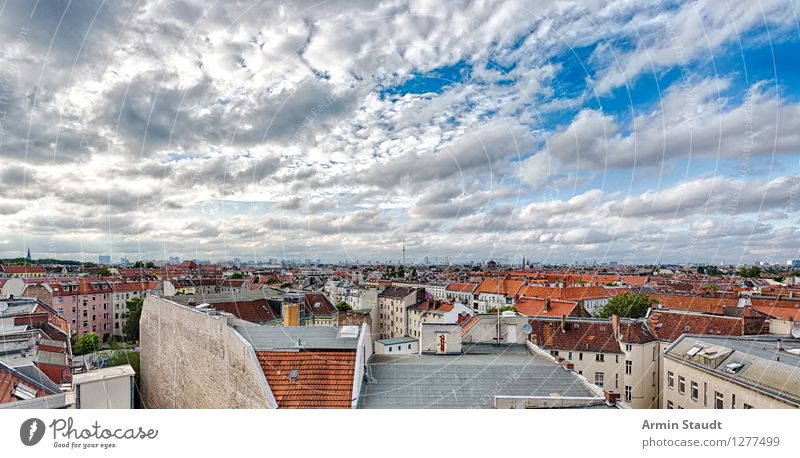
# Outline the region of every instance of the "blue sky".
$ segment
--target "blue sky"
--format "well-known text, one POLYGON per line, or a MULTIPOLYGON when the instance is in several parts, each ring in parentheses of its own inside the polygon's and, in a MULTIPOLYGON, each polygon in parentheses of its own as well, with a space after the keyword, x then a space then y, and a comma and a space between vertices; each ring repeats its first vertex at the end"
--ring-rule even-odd
POLYGON ((397 260, 404 241, 411 260, 446 257, 457 262, 526 257, 540 262, 615 261, 650 263, 783 261, 800 257, 796 196, 800 189, 800 61, 800 31, 795 0, 664 2, 599 1, 590 11, 584 3, 395 0, 368 6, 333 1, 305 9, 293 5, 154 2, 141 9, 133 2, 29 5, 10 1, 0 15, 0 38, 11 44, 0 51, 0 60, 12 81, 0 143, 1 210, 10 217, 0 222, 0 256, 14 256, 29 248, 42 256, 89 259, 101 254, 147 260, 169 254, 187 257, 263 259, 267 258, 397 260))

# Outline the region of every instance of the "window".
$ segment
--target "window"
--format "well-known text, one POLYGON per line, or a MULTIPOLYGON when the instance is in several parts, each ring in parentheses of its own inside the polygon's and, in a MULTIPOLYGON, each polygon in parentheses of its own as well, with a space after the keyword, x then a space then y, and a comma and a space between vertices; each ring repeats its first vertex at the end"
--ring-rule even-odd
POLYGON ((550 352, 551 356, 555 357, 559 357, 559 351, 557 350, 551 350, 550 352))
POLYGON ((731 408, 734 409, 736 408, 736 395, 732 393, 731 396, 731 408))
POLYGON ((615 376, 615 388, 619 389, 618 388, 618 381, 619 377, 617 376, 620 374, 616 373, 615 376))
POLYGON ((653 347, 652 352, 653 353, 652 357, 652 361, 656 361, 657 357, 657 351, 656 347, 653 347))
POLYGON ((579 352, 579 360, 582 361, 583 359, 583 353, 581 352, 579 352))
POLYGON ((625 363, 625 374, 627 375, 631 375, 632 373, 632 361, 628 360, 626 360, 625 363))
POLYGON ((656 385, 656 380, 657 376, 655 370, 652 374, 652 386, 655 387, 656 385))
POLYGON ((604 354, 600 353, 599 353, 597 354, 596 355, 596 361, 599 362, 604 362, 604 354))
POLYGON ((569 351, 568 354, 568 360, 572 360, 573 356, 572 351, 569 351))
POLYGON ((678 392, 682 394, 685 394, 685 379, 683 376, 679 376, 678 379, 678 392))
POLYGON ((672 409, 674 408, 673 405, 672 401, 667 401, 667 409, 672 409))
POLYGON ((408 344, 408 348, 410 351, 411 348, 411 344, 408 344))
POLYGON ((595 375, 595 384, 599 387, 603 387, 604 385, 604 373, 602 372, 596 372, 595 375))
POLYGON ((698 383, 693 381, 691 383, 691 391, 690 396, 692 400, 698 400, 699 394, 699 390, 698 383))
POLYGON ((626 344, 625 349, 626 352, 631 352, 632 350, 632 345, 630 344, 626 344))
POLYGON ((667 375, 668 381, 668 388, 673 389, 674 389, 674 373, 670 371, 668 371, 668 377, 667 375))
POLYGON ((624 394, 626 403, 627 402, 630 402, 632 399, 632 390, 631 386, 627 386, 626 384, 624 394))
POLYGON ((724 401, 723 394, 718 392, 715 392, 715 403, 714 408, 717 409, 723 409, 724 407, 724 401))

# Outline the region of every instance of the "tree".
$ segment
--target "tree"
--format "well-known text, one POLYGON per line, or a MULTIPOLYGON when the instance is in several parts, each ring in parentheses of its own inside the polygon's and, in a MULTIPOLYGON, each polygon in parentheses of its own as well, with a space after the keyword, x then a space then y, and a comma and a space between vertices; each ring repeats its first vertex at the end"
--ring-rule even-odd
POLYGON ((137 297, 127 301, 126 303, 128 310, 123 317, 127 320, 124 326, 123 332, 127 341, 132 342, 138 341, 140 333, 139 323, 143 302, 143 298, 137 297))
POLYGON ((471 268, 471 271, 476 272, 480 271, 481 270, 480 266, 479 266, 476 265, 471 268))
MULTIPOLYGON (((506 305, 501 307, 500 308, 499 310, 502 314, 502 312, 509 311, 515 311, 516 313, 516 309, 514 306, 510 305, 506 305)), ((487 310, 487 313, 498 313, 498 308, 494 307, 487 310)))
POLYGON ((147 262, 145 265, 145 267, 149 269, 150 268, 154 268, 157 266, 152 262, 147 262))
POLYGON ((143 262, 141 261, 136 261, 133 265, 134 268, 144 268, 145 266, 143 262))
POLYGON ((405 276, 405 267, 402 265, 400 265, 397 270, 396 273, 397 277, 402 278, 406 277, 405 276))
POLYGON ((613 315, 617 315, 621 317, 638 318, 644 317, 648 309, 654 305, 657 301, 641 293, 637 293, 633 294, 626 292, 620 294, 609 300, 607 304, 599 311, 598 316, 602 318, 607 318, 613 315))
POLYGON ((739 274, 741 277, 750 278, 756 278, 760 277, 761 273, 761 269, 757 266, 752 266, 740 269, 739 274))
POLYGON ((103 268, 99 270, 98 269, 97 274, 98 276, 105 277, 111 276, 112 274, 110 270, 106 268, 103 268))
POLYGON ((235 272, 228 278, 238 280, 244 278, 243 274, 239 272, 235 272))
POLYGON ((76 339, 73 348, 73 354, 78 355, 82 355, 94 352, 100 349, 101 339, 99 335, 92 332, 88 332, 76 339))
POLYGON ((410 275, 412 278, 416 278, 418 274, 417 275, 417 271, 416 267, 412 267, 412 269, 410 275))
POLYGON ((135 373, 134 375, 135 399, 136 408, 140 408, 141 403, 140 396, 140 352, 134 351, 121 351, 115 351, 110 361, 107 363, 106 367, 110 367, 124 365, 128 364, 132 367, 135 373))
POLYGON ((344 301, 341 301, 336 304, 337 311, 338 310, 342 312, 352 310, 352 308, 348 303, 344 301))

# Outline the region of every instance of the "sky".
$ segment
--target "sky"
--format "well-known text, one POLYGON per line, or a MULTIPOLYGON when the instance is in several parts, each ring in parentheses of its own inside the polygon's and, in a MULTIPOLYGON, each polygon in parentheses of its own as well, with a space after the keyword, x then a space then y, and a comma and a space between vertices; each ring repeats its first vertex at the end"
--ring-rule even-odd
POLYGON ((100 255, 138 259, 321 259, 327 261, 400 260, 404 244, 408 263, 447 258, 450 262, 527 259, 538 262, 703 263, 782 262, 800 257, 800 27, 800 0, 595 1, 251 1, 2 1, 0 8, 0 257, 35 256, 93 261, 100 255))

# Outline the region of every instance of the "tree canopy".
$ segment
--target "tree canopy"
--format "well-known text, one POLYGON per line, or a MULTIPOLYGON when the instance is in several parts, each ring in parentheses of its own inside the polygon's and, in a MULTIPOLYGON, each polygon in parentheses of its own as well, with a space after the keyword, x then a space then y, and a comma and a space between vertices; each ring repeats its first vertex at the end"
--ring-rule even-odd
POLYGON ((348 303, 344 301, 341 301, 336 304, 336 308, 340 311, 345 311, 352 310, 352 308, 348 303))
POLYGON ((613 315, 617 315, 621 317, 637 318, 644 317, 648 309, 654 305, 657 301, 641 293, 633 293, 624 292, 609 300, 607 304, 599 311, 598 316, 602 318, 607 318, 613 315))
POLYGON ((126 303, 128 310, 125 314, 126 321, 123 330, 123 332, 127 341, 132 342, 138 341, 140 333, 139 324, 143 302, 143 298, 137 297, 126 301, 126 303))
POLYGON ((93 332, 88 332, 77 338, 74 334, 72 345, 74 355, 82 355, 94 352, 100 350, 101 340, 99 335, 93 332))

